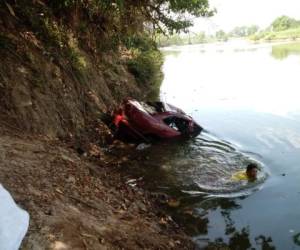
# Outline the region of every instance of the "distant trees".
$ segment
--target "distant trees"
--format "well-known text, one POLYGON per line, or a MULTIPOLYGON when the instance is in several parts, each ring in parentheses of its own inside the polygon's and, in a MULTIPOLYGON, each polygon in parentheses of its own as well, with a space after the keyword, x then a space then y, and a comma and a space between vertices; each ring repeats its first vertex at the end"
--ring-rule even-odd
POLYGON ((195 34, 190 34, 189 36, 185 36, 182 34, 170 37, 170 39, 166 38, 164 42, 160 43, 160 45, 168 46, 169 45, 177 45, 192 44, 212 42, 220 41, 224 42, 232 38, 246 38, 255 41, 264 40, 262 41, 283 40, 289 39, 291 40, 300 39, 300 20, 286 16, 280 16, 275 19, 268 27, 264 29, 260 29, 258 25, 238 26, 234 28, 229 32, 225 32, 223 29, 218 30, 213 34, 206 34, 202 32, 195 34))
POLYGON ((238 26, 234 28, 234 29, 227 33, 222 30, 218 30, 215 34, 216 39, 220 41, 226 41, 230 38, 235 37, 248 37, 258 32, 259 31, 259 27, 256 25, 253 25, 249 26, 238 26))
POLYGON ((252 25, 248 27, 247 32, 247 36, 248 36, 252 35, 258 32, 259 30, 259 26, 255 25, 252 25))
POLYGON ((258 32, 251 36, 250 35, 250 39, 254 41, 263 40, 267 41, 278 40, 288 40, 286 39, 294 40, 300 38, 300 20, 295 19, 287 16, 280 16, 275 19, 271 24, 271 25, 264 30, 262 30, 258 32))
POLYGON ((228 39, 228 34, 223 31, 224 30, 220 30, 216 32, 215 36, 217 40, 222 41, 227 41, 228 39))
POLYGON ((239 26, 234 28, 229 34, 233 37, 246 37, 255 34, 257 31, 258 33, 259 27, 256 25, 252 25, 250 26, 239 26))
POLYGON ((300 21, 290 17, 286 16, 281 16, 277 18, 272 22, 271 27, 273 31, 280 31, 287 30, 287 29, 300 27, 300 21))
POLYGON ((205 33, 206 32, 198 32, 200 33, 196 33, 195 36, 194 35, 191 39, 191 43, 195 44, 196 43, 203 43, 207 42, 207 37, 205 33))
POLYGON ((206 32, 198 32, 198 33, 178 34, 174 34, 170 36, 166 36, 162 34, 158 35, 157 37, 157 41, 158 45, 162 47, 174 45, 181 45, 196 44, 207 43, 210 38, 204 33, 206 32))
POLYGON ((235 27, 230 33, 230 36, 237 37, 245 37, 247 33, 246 30, 247 29, 246 26, 237 26, 239 27, 235 27))

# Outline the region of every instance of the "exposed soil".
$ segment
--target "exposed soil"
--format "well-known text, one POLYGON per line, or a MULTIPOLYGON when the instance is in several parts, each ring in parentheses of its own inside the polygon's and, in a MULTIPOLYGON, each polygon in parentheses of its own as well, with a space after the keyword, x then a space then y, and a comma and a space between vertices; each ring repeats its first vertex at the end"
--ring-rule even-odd
MULTIPOLYGON (((18 133, 1 129, 0 138, 0 183, 10 191, 16 202, 30 214, 30 227, 21 249, 31 250, 42 249, 177 249, 193 249, 193 244, 176 225, 172 218, 163 213, 155 201, 155 196, 148 193, 138 184, 134 186, 127 182, 130 177, 125 177, 119 169, 126 157, 117 158, 105 153, 103 149, 94 144, 81 151, 81 156, 72 148, 74 144, 66 143, 40 136, 24 136, 18 133)), ((116 142, 113 148, 120 150, 131 150, 129 146, 116 142)))
POLYGON ((138 84, 134 76, 128 69, 128 53, 122 46, 106 51, 97 48, 96 41, 101 41, 100 45, 111 44, 111 40, 96 36, 92 25, 85 31, 86 37, 78 36, 78 30, 64 18, 58 20, 47 6, 48 1, 5 1, 6 5, 0 1, 0 47, 0 157, 0 182, 12 195, 16 202, 30 214, 30 226, 21 248, 26 250, 49 249, 61 250, 70 249, 192 249, 193 245, 168 215, 164 214, 156 201, 156 196, 144 190, 140 183, 127 182, 130 176, 126 176, 120 169, 131 147, 119 142, 112 143, 112 137, 104 123, 107 114, 124 98, 129 96, 139 99, 144 98, 149 86, 138 84))

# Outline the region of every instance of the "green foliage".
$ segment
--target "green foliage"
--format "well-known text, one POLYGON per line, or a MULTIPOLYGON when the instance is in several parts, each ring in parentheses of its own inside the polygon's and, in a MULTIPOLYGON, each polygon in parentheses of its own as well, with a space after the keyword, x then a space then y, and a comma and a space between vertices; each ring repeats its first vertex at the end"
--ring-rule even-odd
POLYGON ((297 20, 293 18, 291 18, 287 16, 279 16, 281 17, 276 18, 272 23, 267 29, 263 31, 257 32, 249 37, 250 39, 251 40, 256 41, 263 40, 267 41, 278 40, 294 40, 298 38, 300 38, 300 20, 297 20))
POLYGON ((264 35, 265 37, 264 32, 258 32, 254 34, 249 36, 248 39, 254 41, 258 41, 262 39, 263 39, 264 35))
POLYGON ((300 38, 300 28, 294 28, 296 29, 291 29, 280 32, 278 34, 279 39, 286 39, 288 38, 294 40, 298 38, 300 38))
POLYGON ((180 34, 182 35, 176 34, 174 34, 170 36, 165 36, 161 34, 159 34, 156 38, 156 40, 158 44, 160 47, 164 47, 174 45, 182 45, 195 44, 199 44, 206 43, 210 41, 210 38, 203 32, 198 32, 200 33, 196 33, 190 34, 191 33, 185 34, 180 34))
POLYGON ((222 30, 220 30, 216 32, 216 36, 217 40, 222 41, 227 41, 228 39, 228 35, 222 30))
POLYGON ((238 26, 240 27, 235 27, 230 33, 231 36, 236 37, 245 37, 247 34, 247 27, 245 26, 238 26))
POLYGON ((161 68, 163 61, 163 57, 161 53, 153 43, 153 46, 149 46, 147 42, 145 43, 149 38, 147 37, 140 37, 138 38, 136 37, 131 39, 137 43, 131 47, 132 57, 128 62, 128 68, 130 72, 134 75, 138 83, 142 86, 147 86, 151 89, 155 89, 161 83, 162 77, 162 73, 161 68), (143 38, 145 41, 143 42, 143 38))
POLYGON ((157 78, 157 74, 160 69, 161 63, 162 65, 161 55, 159 51, 146 51, 148 52, 140 53, 133 58, 133 59, 129 60, 128 65, 129 69, 134 76, 135 76, 139 83, 143 84, 144 83, 152 83, 149 85, 155 85, 157 78))
POLYGON ((87 64, 84 56, 80 54, 80 52, 74 48, 70 47, 68 47, 65 53, 71 65, 76 71, 80 73, 84 71, 87 66, 87 64))
POLYGON ((131 35, 133 36, 128 36, 123 38, 123 43, 126 47, 128 49, 138 49, 143 52, 149 51, 152 50, 156 50, 157 48, 155 41, 148 36, 146 35, 131 35))
POLYGON ((27 24, 39 39, 44 42, 45 45, 51 47, 56 47, 60 48, 64 45, 67 39, 66 34, 66 29, 63 24, 59 24, 52 14, 50 9, 43 5, 36 5, 32 2, 27 3, 26 1, 18 1, 18 5, 14 6, 18 16, 19 16, 23 23, 27 24))
POLYGON ((194 36, 190 37, 190 43, 193 44, 198 44, 205 43, 207 42, 207 38, 205 32, 198 32, 200 33, 196 33, 194 36))
POLYGON ((62 48, 67 40, 66 33, 63 28, 49 18, 44 18, 42 22, 40 28, 41 33, 42 31, 42 37, 43 37, 46 44, 60 48, 62 48))
POLYGON ((265 40, 270 41, 274 40, 276 37, 276 35, 272 32, 268 32, 264 38, 265 40))
POLYGON ((260 28, 256 25, 253 25, 249 26, 239 26, 234 28, 229 34, 230 36, 235 37, 245 37, 253 35, 257 33, 259 29, 260 28))
MULTIPOLYGON (((169 34, 184 32, 192 25, 192 18, 203 16, 207 17, 214 14, 216 10, 211 10, 207 0, 142 0, 138 1, 128 0, 36 0, 32 1, 24 0, 5 0, 10 3, 10 7, 14 10, 16 18, 22 22, 23 27, 30 30, 41 43, 47 53, 55 55, 64 55, 74 69, 81 73, 87 66, 83 50, 98 54, 108 51, 122 51, 125 45, 131 56, 128 60, 128 68, 142 86, 153 88, 161 82, 162 76, 161 68, 163 60, 161 54, 151 36, 158 33, 169 34), (70 43, 71 37, 76 37, 76 43, 70 43)), ((202 33, 194 37, 188 36, 188 43, 196 42, 204 42, 206 35, 202 33)), ((9 15, 9 9, 0 8, 0 12, 6 11, 9 15)), ((0 38, 0 44, 6 44, 0 38)), ((0 7, 4 4, 0 2, 0 7)))
POLYGON ((296 29, 291 29, 275 32, 268 31, 264 31, 260 32, 253 36, 248 37, 250 38, 250 39, 255 41, 262 40, 270 41, 273 40, 296 40, 294 39, 300 38, 300 28, 294 28, 296 29))
POLYGON ((231 32, 227 33, 223 30, 219 30, 213 35, 208 36, 203 32, 195 33, 186 35, 180 34, 175 34, 171 36, 158 36, 157 41, 159 45, 160 46, 165 47, 163 46, 178 45, 197 44, 213 42, 220 41, 225 42, 232 37, 242 37, 251 36, 252 40, 256 40, 260 38, 257 37, 258 33, 259 27, 255 25, 250 25, 252 26, 243 26, 235 27, 231 32))
MULTIPOLYGON (((71 26, 76 25, 72 29, 76 29, 80 36, 84 36, 85 33, 92 32, 100 38, 95 43, 98 50, 102 51, 104 50, 115 49, 124 41, 124 37, 132 37, 136 34, 145 32, 156 33, 168 33, 172 34, 176 32, 185 31, 192 25, 191 17, 210 16, 214 14, 216 10, 211 10, 209 6, 208 0, 155 0, 151 1, 143 0, 139 1, 125 0, 64 0, 36 1, 18 0, 11 3, 12 7, 15 11, 17 16, 21 18, 25 23, 29 22, 34 31, 38 37, 49 45, 55 47, 62 47, 67 41, 65 34, 67 29, 71 26)), ((197 40, 203 42, 203 38, 198 37, 197 40)), ((82 44, 85 44, 83 40, 82 44)))
POLYGON ((184 45, 188 43, 188 41, 186 41, 186 39, 178 34, 174 34, 170 36, 167 36, 160 34, 156 37, 157 42, 160 47, 164 47, 174 45, 184 45))
POLYGON ((274 31, 281 31, 289 29, 294 28, 300 27, 300 21, 293 18, 291 18, 287 16, 281 16, 277 18, 272 22, 271 26, 274 31))
POLYGON ((125 0, 92 0, 88 1, 80 0, 49 0, 49 6, 53 9, 54 13, 62 15, 67 14, 71 10, 78 8, 84 9, 90 18, 93 19, 99 20, 99 15, 105 18, 108 23, 112 22, 118 25, 118 28, 123 31, 125 29, 130 30, 130 26, 139 26, 143 23, 149 23, 157 30, 161 32, 178 32, 182 30, 185 30, 192 25, 191 19, 190 17, 210 16, 214 14, 216 10, 211 10, 209 6, 208 0, 155 0, 151 1, 143 0, 139 1, 125 0), (135 22, 137 20, 140 22, 135 22))
POLYGON ((252 25, 248 27, 247 32, 247 36, 250 36, 255 34, 259 31, 259 27, 256 25, 252 25))

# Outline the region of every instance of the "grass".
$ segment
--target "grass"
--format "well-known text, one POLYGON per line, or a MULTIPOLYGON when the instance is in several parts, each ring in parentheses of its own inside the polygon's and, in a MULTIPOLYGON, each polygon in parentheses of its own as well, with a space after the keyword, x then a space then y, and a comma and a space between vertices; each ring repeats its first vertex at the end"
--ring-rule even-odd
POLYGON ((79 50, 76 49, 72 47, 70 47, 66 49, 66 55, 71 64, 73 68, 79 72, 83 72, 86 68, 87 67, 87 63, 85 58, 84 56, 80 54, 79 50))
POLYGON ((299 28, 295 28, 282 31, 272 32, 274 31, 264 31, 254 35, 250 36, 249 39, 255 41, 263 40, 264 41, 283 40, 295 40, 298 38, 300 38, 300 26, 299 28))

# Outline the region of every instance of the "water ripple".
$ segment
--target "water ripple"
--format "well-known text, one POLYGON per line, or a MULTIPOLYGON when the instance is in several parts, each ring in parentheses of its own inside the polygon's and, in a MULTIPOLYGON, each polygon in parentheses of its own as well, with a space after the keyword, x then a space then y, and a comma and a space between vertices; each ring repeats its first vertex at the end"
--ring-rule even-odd
POLYGON ((252 157, 259 158, 251 152, 244 153, 240 151, 232 144, 214 137, 207 133, 205 133, 191 141, 179 143, 159 145, 152 146, 148 153, 151 162, 155 162, 157 166, 160 166, 160 171, 164 173, 163 176, 168 176, 166 182, 172 182, 187 193, 212 195, 221 197, 230 196, 228 197, 246 195, 258 189, 267 178, 267 174, 264 170, 264 166, 252 157), (232 175, 238 171, 245 170, 247 165, 251 162, 256 163, 260 169, 256 182, 240 181, 236 181, 232 180, 232 175))

